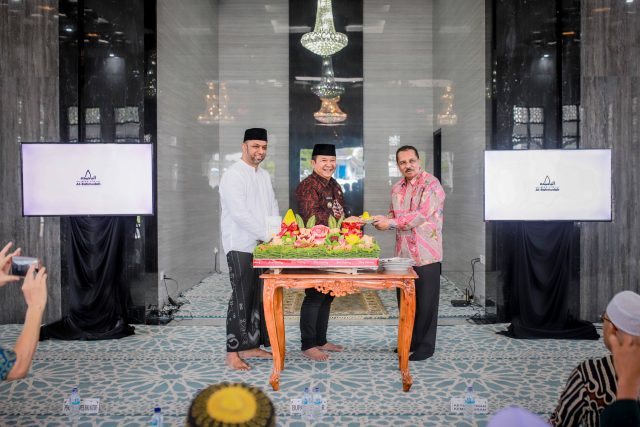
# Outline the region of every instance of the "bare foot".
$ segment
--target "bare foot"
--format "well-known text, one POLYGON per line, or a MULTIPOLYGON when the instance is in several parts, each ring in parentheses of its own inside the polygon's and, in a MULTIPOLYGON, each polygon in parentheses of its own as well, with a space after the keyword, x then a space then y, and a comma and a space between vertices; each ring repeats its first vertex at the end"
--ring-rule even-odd
POLYGON ((325 351, 336 352, 342 352, 344 348, 340 345, 334 344, 330 342, 328 342, 323 345, 316 348, 318 348, 325 351))
POLYGON ((247 363, 242 360, 237 352, 228 352, 226 358, 225 362, 228 367, 234 370, 247 371, 251 369, 251 368, 247 363))
POLYGON ((317 347, 313 347, 302 352, 304 356, 313 360, 318 361, 325 361, 329 359, 329 355, 328 355, 322 351, 317 347))
POLYGON ((273 357, 271 353, 265 350, 258 348, 247 350, 238 352, 240 356, 244 358, 267 358, 271 359, 273 357))

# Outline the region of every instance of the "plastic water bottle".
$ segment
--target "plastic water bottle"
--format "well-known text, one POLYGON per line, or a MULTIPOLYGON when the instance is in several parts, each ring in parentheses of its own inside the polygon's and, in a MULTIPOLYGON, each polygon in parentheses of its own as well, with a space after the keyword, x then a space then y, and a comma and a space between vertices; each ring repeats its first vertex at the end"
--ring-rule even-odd
POLYGON ((464 400, 464 417, 469 419, 474 417, 476 404, 474 394, 473 388, 472 384, 468 384, 467 387, 464 400))
POLYGON ((315 419, 319 419, 323 414, 322 409, 322 395, 321 395, 319 387, 315 386, 313 390, 313 397, 312 395, 313 401, 313 414, 315 419))
POLYGON ((302 417, 306 419, 313 419, 312 398, 309 387, 305 387, 303 396, 302 401, 302 417))
POLYGON ((150 421, 150 425, 153 426, 159 427, 163 427, 163 415, 160 407, 156 407, 155 409, 154 407, 154 413, 150 421))
POLYGON ((80 418, 80 413, 81 399, 77 388, 73 388, 69 398, 69 417, 72 422, 76 421, 80 418))

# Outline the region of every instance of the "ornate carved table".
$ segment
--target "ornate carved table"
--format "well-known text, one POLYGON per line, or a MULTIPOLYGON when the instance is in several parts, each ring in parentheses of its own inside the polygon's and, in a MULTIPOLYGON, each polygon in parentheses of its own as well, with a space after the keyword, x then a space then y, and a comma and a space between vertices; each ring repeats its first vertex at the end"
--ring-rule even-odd
POLYGON ((377 272, 352 274, 334 273, 315 270, 287 270, 277 273, 270 270, 260 276, 264 280, 263 299, 265 319, 273 354, 273 368, 270 380, 273 390, 279 390, 280 373, 284 368, 285 350, 285 334, 283 308, 283 288, 296 289, 314 288, 321 292, 330 294, 338 297, 357 292, 361 289, 383 290, 397 288, 401 289, 400 315, 398 329, 398 349, 399 367, 402 378, 403 390, 408 393, 412 384, 412 378, 409 372, 408 358, 413 328, 416 302, 415 297, 415 280, 417 276, 413 269, 408 269, 405 273, 385 274, 377 272))

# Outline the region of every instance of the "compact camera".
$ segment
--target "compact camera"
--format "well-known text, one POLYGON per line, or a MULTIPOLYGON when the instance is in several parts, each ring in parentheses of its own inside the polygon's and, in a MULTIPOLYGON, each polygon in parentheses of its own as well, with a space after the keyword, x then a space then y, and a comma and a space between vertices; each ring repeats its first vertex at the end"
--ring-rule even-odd
POLYGON ((37 258, 32 257, 18 256, 12 257, 11 270, 11 274, 14 275, 23 277, 26 276, 28 270, 31 265, 35 264, 37 270, 39 262, 37 258))

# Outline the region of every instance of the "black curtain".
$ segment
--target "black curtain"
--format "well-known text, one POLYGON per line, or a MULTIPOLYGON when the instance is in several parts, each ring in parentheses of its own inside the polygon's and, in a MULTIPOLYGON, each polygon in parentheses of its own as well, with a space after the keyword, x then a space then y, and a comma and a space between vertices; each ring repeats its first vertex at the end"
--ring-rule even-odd
POLYGON ((569 311, 567 293, 571 275, 572 249, 571 241, 573 223, 569 222, 521 222, 517 224, 515 242, 511 292, 509 300, 512 316, 512 323, 505 335, 519 338, 599 339, 599 337, 592 323, 576 319, 569 311))
POLYGON ((41 332, 41 340, 52 338, 67 340, 95 340, 120 338, 134 334, 134 328, 126 323, 126 318, 130 297, 125 278, 126 261, 125 263, 126 224, 132 218, 124 217, 72 217, 69 221, 69 237, 67 241, 70 314, 57 322, 43 326, 41 332))

